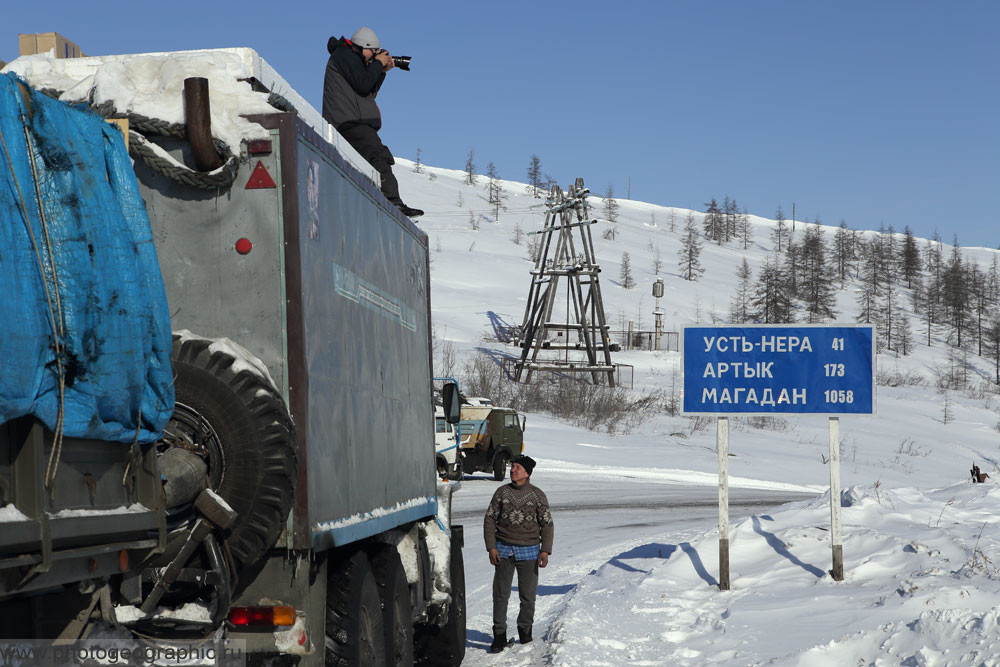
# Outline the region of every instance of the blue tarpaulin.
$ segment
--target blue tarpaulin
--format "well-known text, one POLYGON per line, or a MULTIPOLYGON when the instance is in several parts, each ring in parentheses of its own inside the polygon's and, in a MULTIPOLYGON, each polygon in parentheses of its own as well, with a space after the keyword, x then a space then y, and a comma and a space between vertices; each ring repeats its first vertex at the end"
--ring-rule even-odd
POLYGON ((150 225, 120 130, 96 115, 49 98, 25 86, 13 73, 0 76, 0 271, 0 422, 31 414, 55 431, 61 402, 64 408, 63 435, 128 443, 158 440, 174 408, 169 312, 150 225), (60 376, 65 388, 60 400, 60 376))

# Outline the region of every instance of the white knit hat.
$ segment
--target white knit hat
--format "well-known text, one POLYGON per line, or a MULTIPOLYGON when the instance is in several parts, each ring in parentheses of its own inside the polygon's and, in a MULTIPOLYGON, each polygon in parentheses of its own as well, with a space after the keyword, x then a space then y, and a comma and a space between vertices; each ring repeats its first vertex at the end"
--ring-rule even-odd
POLYGON ((379 49, 379 41, 375 33, 369 27, 362 27, 357 30, 351 38, 352 43, 362 48, 379 49))

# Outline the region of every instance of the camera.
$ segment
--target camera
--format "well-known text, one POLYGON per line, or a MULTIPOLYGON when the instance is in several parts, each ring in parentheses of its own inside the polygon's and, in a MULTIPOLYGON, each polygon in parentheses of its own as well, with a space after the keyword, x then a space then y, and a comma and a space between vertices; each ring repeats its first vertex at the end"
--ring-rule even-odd
POLYGON ((410 66, 411 56, 391 56, 395 67, 405 71, 410 71, 410 66))

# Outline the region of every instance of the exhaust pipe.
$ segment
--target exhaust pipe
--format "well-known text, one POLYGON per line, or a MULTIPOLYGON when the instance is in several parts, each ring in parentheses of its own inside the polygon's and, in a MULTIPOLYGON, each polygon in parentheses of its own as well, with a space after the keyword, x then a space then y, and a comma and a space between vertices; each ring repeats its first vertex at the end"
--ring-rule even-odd
POLYGON ((213 171, 222 166, 223 161, 216 151, 212 138, 208 79, 201 77, 191 77, 184 80, 184 93, 186 128, 187 138, 190 144, 194 158, 199 170, 207 172, 213 171))

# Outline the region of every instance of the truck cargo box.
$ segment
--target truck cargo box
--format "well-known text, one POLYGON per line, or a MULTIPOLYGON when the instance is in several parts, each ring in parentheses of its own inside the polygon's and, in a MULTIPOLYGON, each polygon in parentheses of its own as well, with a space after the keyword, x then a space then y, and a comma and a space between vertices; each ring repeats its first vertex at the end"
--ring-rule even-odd
POLYGON ((427 441, 434 428, 431 407, 428 237, 384 198, 379 189, 295 113, 277 113, 250 117, 267 130, 270 144, 259 146, 233 186, 225 192, 195 190, 167 179, 137 160, 136 170, 156 241, 174 329, 186 329, 209 338, 226 337, 238 342, 266 365, 296 424, 299 474, 293 517, 294 547, 326 547, 352 541, 435 513, 434 460, 427 441))

